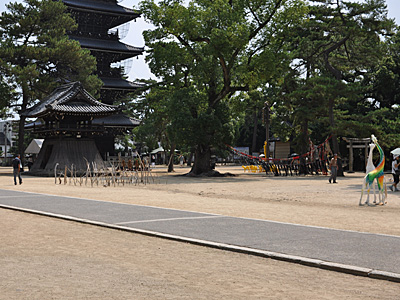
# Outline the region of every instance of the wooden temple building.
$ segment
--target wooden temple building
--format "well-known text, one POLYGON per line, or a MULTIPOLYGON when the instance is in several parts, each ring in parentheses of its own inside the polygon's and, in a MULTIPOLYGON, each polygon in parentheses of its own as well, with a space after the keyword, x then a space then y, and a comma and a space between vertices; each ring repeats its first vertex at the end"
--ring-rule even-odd
POLYGON ((74 164, 77 169, 87 168, 83 156, 90 162, 95 162, 100 167, 108 155, 115 155, 115 136, 125 132, 139 125, 138 121, 126 116, 114 104, 128 94, 143 85, 131 82, 123 78, 125 70, 123 64, 119 64, 143 53, 144 49, 128 45, 120 41, 120 26, 141 16, 138 11, 118 5, 116 0, 61 0, 67 7, 67 12, 76 20, 78 27, 74 32, 67 32, 70 38, 78 41, 82 48, 88 49, 97 60, 97 69, 96 73, 103 82, 99 102, 85 91, 80 83, 72 83, 61 86, 45 99, 26 113, 26 117, 31 118, 36 117, 38 121, 26 127, 43 137, 45 141, 36 161, 30 170, 32 174, 44 175, 53 172, 55 164, 59 163, 61 168, 74 164))
POLYGON ((43 144, 36 160, 32 166, 30 173, 38 175, 53 175, 54 168, 57 163, 63 171, 66 165, 70 169, 73 164, 78 173, 83 173, 87 167, 86 161, 96 163, 99 169, 105 167, 103 159, 95 143, 95 137, 107 135, 108 128, 100 121, 108 116, 116 115, 121 111, 119 107, 99 102, 88 93, 78 81, 60 86, 42 101, 25 112, 24 116, 28 118, 38 118, 40 121, 31 124, 27 127, 34 132, 45 137, 43 144))

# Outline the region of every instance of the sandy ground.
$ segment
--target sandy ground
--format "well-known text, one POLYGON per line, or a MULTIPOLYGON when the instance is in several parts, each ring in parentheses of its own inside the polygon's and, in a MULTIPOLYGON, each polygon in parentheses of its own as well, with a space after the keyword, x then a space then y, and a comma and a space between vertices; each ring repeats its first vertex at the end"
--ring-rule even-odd
MULTIPOLYGON (((0 214, 1 237, 0 258, 0 299, 244 299, 375 299, 399 299, 400 284, 354 276, 256 257, 165 240, 1 209, 0 214)), ((0 168, 0 188, 154 206, 310 225, 400 236, 400 193, 388 192, 388 205, 377 207, 358 207, 363 173, 348 174, 338 180, 339 184, 329 184, 326 176, 288 177, 267 177, 263 174, 244 173, 241 167, 218 167, 218 171, 235 173, 239 176, 220 178, 190 178, 177 175, 189 172, 187 168, 176 167, 175 174, 165 174, 165 168, 157 168, 153 171, 155 183, 144 185, 128 185, 115 187, 62 185, 55 185, 54 178, 42 178, 23 176, 24 183, 14 187, 10 168, 0 168)))

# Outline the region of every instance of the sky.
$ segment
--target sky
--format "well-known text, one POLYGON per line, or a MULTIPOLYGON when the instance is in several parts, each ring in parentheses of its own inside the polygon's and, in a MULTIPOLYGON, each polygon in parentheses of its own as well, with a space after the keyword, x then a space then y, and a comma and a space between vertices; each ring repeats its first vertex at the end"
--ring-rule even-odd
MULTIPOLYGON (((128 35, 121 41, 127 44, 138 47, 144 47, 145 45, 142 33, 144 31, 152 28, 151 24, 146 23, 143 18, 139 18, 134 21, 130 22, 130 27, 128 35)), ((137 79, 157 79, 151 72, 148 66, 145 61, 145 55, 142 55, 137 58, 139 59, 134 58, 133 61, 132 67, 129 74, 128 73, 129 80, 134 81, 137 79)), ((394 18, 397 24, 400 24, 400 0, 385 0, 388 8, 388 14, 389 18, 394 18)), ((137 7, 140 0, 122 0, 119 4, 126 7, 132 8, 137 7)), ((5 4, 11 2, 22 2, 22 0, 0 0, 0 12, 5 11, 5 4)), ((354 0, 359 1, 361 0, 354 0)))

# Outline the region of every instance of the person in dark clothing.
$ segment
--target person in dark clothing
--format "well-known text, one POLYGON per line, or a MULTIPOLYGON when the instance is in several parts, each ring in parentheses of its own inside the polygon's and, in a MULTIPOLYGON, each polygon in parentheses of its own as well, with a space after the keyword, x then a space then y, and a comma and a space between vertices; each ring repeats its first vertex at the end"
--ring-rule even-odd
POLYGON ((14 159, 12 162, 13 170, 14 180, 14 184, 17 185, 17 181, 16 179, 18 176, 19 182, 19 184, 22 184, 22 179, 20 174, 21 172, 22 164, 20 159, 20 155, 18 154, 14 159))

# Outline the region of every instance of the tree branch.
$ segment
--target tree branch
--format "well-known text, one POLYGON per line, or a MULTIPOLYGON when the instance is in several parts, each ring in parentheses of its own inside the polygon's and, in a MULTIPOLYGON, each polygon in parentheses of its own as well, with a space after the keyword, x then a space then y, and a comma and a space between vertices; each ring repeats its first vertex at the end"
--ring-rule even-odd
POLYGON ((272 19, 273 17, 274 16, 281 5, 283 1, 284 0, 278 0, 276 3, 274 8, 270 14, 265 21, 260 24, 249 36, 249 41, 253 39, 272 19))
POLYGON ((252 5, 249 5, 249 9, 254 18, 257 22, 260 27, 260 25, 261 23, 258 17, 255 13, 251 6, 252 5))
POLYGON ((174 35, 189 51, 197 60, 202 61, 202 57, 196 53, 196 52, 191 46, 188 42, 179 35, 174 35))
POLYGON ((334 75, 337 80, 341 80, 343 77, 342 73, 331 65, 329 61, 329 54, 340 47, 341 46, 345 44, 345 43, 349 38, 349 36, 343 38, 340 42, 336 43, 321 53, 324 59, 325 64, 328 70, 334 75))

